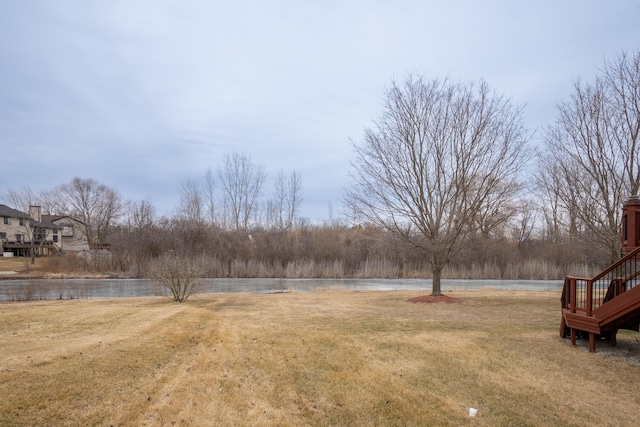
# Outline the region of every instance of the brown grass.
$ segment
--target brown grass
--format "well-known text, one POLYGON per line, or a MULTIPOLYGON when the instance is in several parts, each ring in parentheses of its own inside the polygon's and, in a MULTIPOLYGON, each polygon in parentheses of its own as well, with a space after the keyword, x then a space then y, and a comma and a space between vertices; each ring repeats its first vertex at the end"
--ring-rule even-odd
POLYGON ((0 257, 0 272, 14 272, 18 273, 23 272, 27 269, 31 270, 35 269, 36 270, 40 269, 42 265, 42 259, 38 258, 35 259, 35 264, 33 265, 30 264, 30 258, 20 257, 0 257))
POLYGON ((23 279, 44 278, 48 279, 65 278, 103 278, 112 277, 114 274, 94 272, 90 271, 80 264, 74 256, 67 256, 61 257, 54 256, 42 258, 40 257, 35 258, 34 264, 31 264, 31 259, 27 257, 0 257, 0 279, 23 279))
POLYGON ((59 301, 0 304, 0 425, 112 425, 116 426, 203 425, 258 425, 262 426, 351 425, 377 426, 394 425, 488 426, 513 425, 636 425, 640 396, 640 347, 637 333, 619 333, 619 347, 614 350, 599 342, 599 353, 589 355, 583 342, 576 348, 558 336, 560 292, 474 291, 446 293, 464 301, 460 304, 414 304, 406 301, 421 294, 417 292, 361 292, 331 291, 306 293, 198 295, 181 305, 164 298, 59 301), (479 409, 477 418, 468 418, 468 407, 479 409))

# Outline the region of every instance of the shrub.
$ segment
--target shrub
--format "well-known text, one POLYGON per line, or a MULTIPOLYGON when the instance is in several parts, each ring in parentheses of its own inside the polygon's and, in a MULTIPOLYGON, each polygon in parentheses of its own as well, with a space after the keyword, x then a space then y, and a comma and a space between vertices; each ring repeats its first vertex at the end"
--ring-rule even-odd
POLYGON ((202 286, 202 268, 198 263, 187 257, 180 257, 173 255, 165 255, 155 260, 152 267, 152 276, 154 279, 174 301, 181 303, 185 301, 192 295, 200 291, 202 286))

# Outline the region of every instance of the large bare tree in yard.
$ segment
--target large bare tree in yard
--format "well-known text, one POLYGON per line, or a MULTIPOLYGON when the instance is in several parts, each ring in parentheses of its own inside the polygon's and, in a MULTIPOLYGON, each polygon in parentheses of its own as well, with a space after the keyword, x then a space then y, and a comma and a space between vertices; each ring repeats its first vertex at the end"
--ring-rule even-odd
POLYGON ((614 261, 619 257, 620 251, 619 229, 622 204, 632 195, 637 195, 640 188, 640 52, 636 51, 633 55, 621 54, 612 61, 607 61, 592 85, 576 80, 570 99, 558 105, 558 117, 554 125, 547 130, 545 137, 547 151, 540 164, 540 175, 545 176, 553 174, 557 186, 543 186, 543 190, 556 196, 570 215, 572 234, 576 229, 575 224, 581 224, 586 230, 581 235, 591 241, 614 261))
POLYGON ((364 140, 354 145, 356 159, 353 163, 353 187, 346 193, 345 202, 348 208, 359 220, 383 226, 394 235, 423 250, 429 260, 433 277, 432 295, 441 295, 441 274, 444 267, 460 248, 464 233, 475 233, 479 225, 477 220, 484 210, 498 211, 512 201, 519 188, 518 175, 528 157, 527 143, 530 137, 522 124, 522 108, 514 105, 507 99, 492 92, 485 82, 465 84, 438 79, 427 81, 418 76, 409 76, 402 85, 395 84, 387 91, 382 114, 372 127, 365 130, 364 140))

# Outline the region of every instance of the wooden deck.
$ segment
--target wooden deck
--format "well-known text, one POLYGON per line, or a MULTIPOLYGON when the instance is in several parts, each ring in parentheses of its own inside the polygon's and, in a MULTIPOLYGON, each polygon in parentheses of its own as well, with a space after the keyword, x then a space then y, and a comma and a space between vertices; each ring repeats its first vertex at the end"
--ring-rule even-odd
POLYGON ((596 348, 596 340, 601 339, 609 339, 615 346, 616 335, 619 329, 640 330, 640 246, 594 278, 586 278, 566 276, 561 300, 562 304, 562 320, 560 328, 560 336, 565 337, 570 336, 573 345, 578 337, 589 338, 589 350, 594 352, 596 348))
POLYGON ((44 242, 37 242, 33 245, 29 242, 5 242, 3 245, 3 251, 12 252, 14 256, 25 257, 31 256, 32 250, 34 251, 36 256, 49 256, 60 252, 60 248, 52 241, 48 241, 44 242))

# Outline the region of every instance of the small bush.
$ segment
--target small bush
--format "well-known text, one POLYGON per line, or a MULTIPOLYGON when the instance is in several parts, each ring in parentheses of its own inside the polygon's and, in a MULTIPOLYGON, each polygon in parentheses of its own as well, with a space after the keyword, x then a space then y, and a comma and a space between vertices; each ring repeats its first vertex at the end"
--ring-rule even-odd
POLYGON ((200 291, 202 287, 202 270, 201 265, 189 258, 170 255, 165 255, 155 260, 152 266, 152 276, 155 280, 174 301, 181 303, 185 301, 192 295, 200 291))

